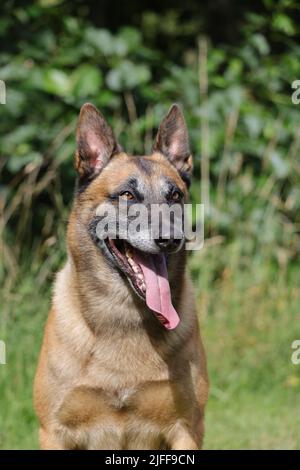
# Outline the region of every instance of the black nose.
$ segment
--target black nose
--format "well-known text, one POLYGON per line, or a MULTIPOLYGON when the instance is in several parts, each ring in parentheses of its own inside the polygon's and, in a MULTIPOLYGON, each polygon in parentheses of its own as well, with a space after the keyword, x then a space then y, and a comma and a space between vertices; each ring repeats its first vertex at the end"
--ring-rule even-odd
POLYGON ((155 242, 161 250, 166 251, 171 251, 175 249, 180 245, 181 241, 181 239, 175 239, 171 238, 167 239, 163 238, 157 238, 159 239, 155 239, 155 242))

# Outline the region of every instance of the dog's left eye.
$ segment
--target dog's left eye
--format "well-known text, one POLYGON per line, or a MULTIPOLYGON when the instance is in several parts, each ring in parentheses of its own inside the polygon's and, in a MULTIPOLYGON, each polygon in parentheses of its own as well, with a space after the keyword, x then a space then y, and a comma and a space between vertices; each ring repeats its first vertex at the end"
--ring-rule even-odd
POLYGON ((177 201, 181 200, 182 196, 182 194, 178 191, 174 191, 172 194, 171 198, 173 201, 177 201))
POLYGON ((128 200, 132 200, 134 199, 134 195, 128 191, 125 191, 121 193, 120 196, 122 198, 128 200))

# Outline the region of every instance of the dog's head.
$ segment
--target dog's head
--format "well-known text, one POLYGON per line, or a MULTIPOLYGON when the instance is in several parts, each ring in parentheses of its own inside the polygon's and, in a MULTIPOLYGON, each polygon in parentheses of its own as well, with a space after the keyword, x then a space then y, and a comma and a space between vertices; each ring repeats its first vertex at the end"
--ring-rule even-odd
POLYGON ((133 156, 126 153, 117 142, 112 130, 98 110, 92 104, 85 104, 81 109, 77 131, 77 150, 75 156, 75 166, 79 175, 79 181, 77 193, 77 207, 84 205, 86 229, 111 268, 118 271, 126 278, 137 295, 146 301, 147 305, 159 314, 161 320, 169 328, 173 328, 179 321, 171 302, 167 271, 168 258, 184 246, 183 205, 186 200, 192 169, 192 159, 189 148, 188 133, 183 115, 178 105, 173 105, 159 127, 151 155, 133 156))

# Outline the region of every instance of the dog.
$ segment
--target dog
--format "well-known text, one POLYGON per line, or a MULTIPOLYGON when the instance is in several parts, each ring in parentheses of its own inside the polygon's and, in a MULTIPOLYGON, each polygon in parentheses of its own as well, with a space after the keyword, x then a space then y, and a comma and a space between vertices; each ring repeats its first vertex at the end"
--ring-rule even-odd
POLYGON ((56 278, 52 303, 46 326, 34 386, 34 404, 40 425, 39 436, 41 449, 170 450, 196 450, 201 448, 204 434, 204 410, 208 395, 208 380, 205 354, 200 334, 192 285, 186 266, 185 242, 170 236, 145 239, 140 233, 128 235, 127 239, 98 237, 95 228, 101 217, 95 213, 102 204, 116 207, 118 201, 127 205, 139 202, 148 207, 152 204, 184 204, 188 197, 188 188, 193 166, 189 146, 188 132, 182 111, 178 105, 173 105, 159 127, 151 155, 135 156, 126 153, 117 142, 111 129, 100 112, 89 102, 81 108, 77 130, 77 149, 75 155, 75 167, 78 173, 78 181, 67 229, 67 262, 56 278))

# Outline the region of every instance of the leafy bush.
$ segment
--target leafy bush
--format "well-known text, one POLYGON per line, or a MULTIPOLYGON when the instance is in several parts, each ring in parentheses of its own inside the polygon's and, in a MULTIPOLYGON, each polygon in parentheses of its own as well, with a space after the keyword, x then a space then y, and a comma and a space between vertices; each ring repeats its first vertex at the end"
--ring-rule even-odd
POLYGON ((300 200, 298 155, 300 139, 297 123, 299 110, 291 101, 291 83, 300 76, 299 55, 299 28, 293 18, 297 5, 291 1, 264 1, 264 15, 245 7, 238 45, 212 43, 205 35, 205 22, 191 16, 184 21, 176 11, 168 10, 163 15, 145 11, 138 26, 122 26, 114 32, 95 25, 90 18, 58 1, 33 2, 22 8, 15 2, 4 2, 4 13, 0 20, 0 36, 7 43, 0 55, 0 78, 7 83, 7 104, 1 107, 0 135, 1 177, 1 225, 4 230, 2 274, 16 272, 18 264, 31 247, 39 258, 46 259, 57 243, 57 221, 66 215, 65 209, 71 202, 75 175, 71 164, 75 146, 74 132, 80 105, 89 100, 103 111, 127 152, 149 152, 155 128, 173 101, 182 103, 188 124, 195 161, 195 179, 192 188, 192 200, 198 203, 210 178, 210 203, 206 217, 206 237, 222 236, 223 243, 241 241, 240 263, 247 265, 254 255, 283 267, 299 254, 299 210, 300 200), (168 47, 164 49, 157 44, 163 38, 168 47))

